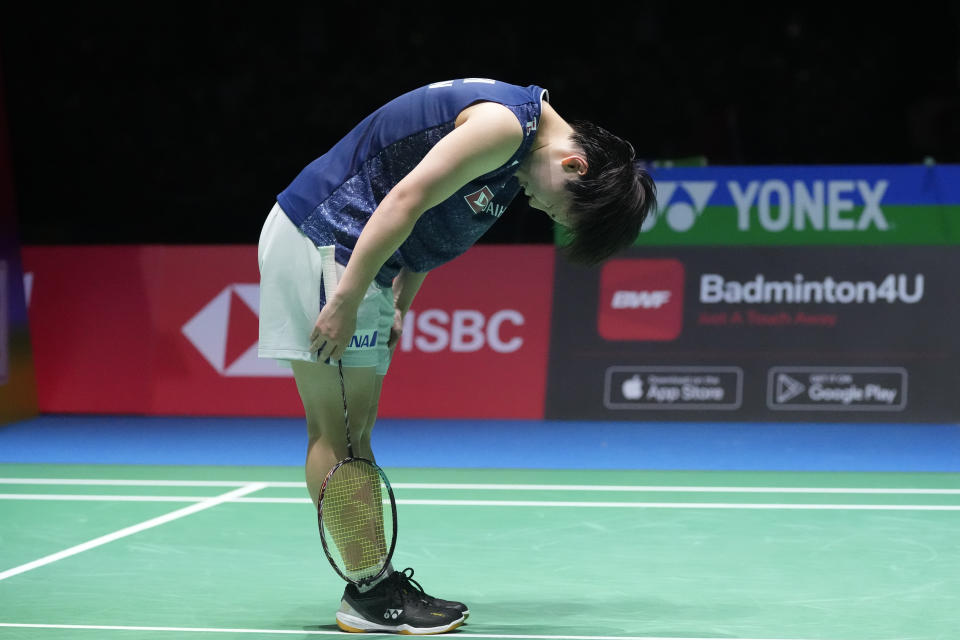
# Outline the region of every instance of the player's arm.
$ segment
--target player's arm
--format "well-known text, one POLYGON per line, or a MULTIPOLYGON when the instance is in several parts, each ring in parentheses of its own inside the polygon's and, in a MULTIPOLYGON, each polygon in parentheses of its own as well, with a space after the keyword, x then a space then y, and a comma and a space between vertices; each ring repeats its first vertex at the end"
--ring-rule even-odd
POLYGON ((393 284, 394 301, 396 310, 405 315, 408 311, 428 272, 416 272, 403 268, 398 275, 393 284))
POLYGON ((393 282, 393 289, 395 312, 394 320, 387 347, 393 349, 401 334, 403 329, 404 318, 409 310, 415 297, 428 273, 411 271, 403 267, 393 282))
POLYGON ((411 232, 418 219, 425 211, 447 199, 468 182, 503 165, 518 148, 522 139, 522 130, 515 116, 506 108, 496 103, 482 103, 471 107, 457 127, 434 146, 414 169, 389 192, 374 212, 360 235, 337 290, 328 300, 311 334, 311 350, 319 350, 319 358, 339 357, 355 329, 357 310, 365 292, 382 266, 397 250, 411 232))

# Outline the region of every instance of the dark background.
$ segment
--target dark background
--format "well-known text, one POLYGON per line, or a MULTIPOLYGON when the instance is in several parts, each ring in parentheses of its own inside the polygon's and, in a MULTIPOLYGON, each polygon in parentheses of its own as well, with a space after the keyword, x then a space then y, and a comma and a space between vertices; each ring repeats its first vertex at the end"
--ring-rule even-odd
MULTIPOLYGON (((549 4, 451 8, 446 15, 401 5, 306 3, 147 2, 124 4, 17 2, 0 6, 0 58, 22 241, 27 244, 78 243, 254 243, 274 198, 300 170, 373 109, 402 92, 433 81, 476 75, 549 88, 554 106, 566 118, 589 118, 632 141, 642 158, 657 159, 704 155, 713 164, 917 163, 930 156, 938 162, 960 162, 960 9, 948 2, 847 5, 843 3, 634 3, 626 7, 597 3, 562 10, 549 4)), ((489 242, 549 242, 552 236, 546 217, 530 211, 521 197, 483 240, 489 242)))

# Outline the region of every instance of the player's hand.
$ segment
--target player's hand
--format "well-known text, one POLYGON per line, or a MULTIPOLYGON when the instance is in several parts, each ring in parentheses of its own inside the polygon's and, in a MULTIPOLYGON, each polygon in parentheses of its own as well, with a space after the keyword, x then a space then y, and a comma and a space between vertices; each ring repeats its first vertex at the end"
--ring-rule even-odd
POLYGON ((391 329, 387 345, 392 355, 400 339, 402 334, 405 314, 398 309, 395 309, 394 320, 391 329))
POLYGON ((322 309, 310 335, 310 350, 318 353, 318 361, 322 362, 327 359, 336 360, 341 357, 355 332, 357 320, 357 309, 338 300, 334 297, 322 309))

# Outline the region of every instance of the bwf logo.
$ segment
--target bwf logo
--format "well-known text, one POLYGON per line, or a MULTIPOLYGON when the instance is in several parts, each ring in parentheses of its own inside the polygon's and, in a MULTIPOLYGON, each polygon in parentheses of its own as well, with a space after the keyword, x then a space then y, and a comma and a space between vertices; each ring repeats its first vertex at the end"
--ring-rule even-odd
POLYGON ((667 290, 641 291, 635 291, 623 290, 614 293, 611 305, 613 309, 635 309, 639 308, 650 309, 658 309, 668 302, 672 293, 667 290))
POLYGON ((673 259, 621 259, 608 261, 600 275, 600 291, 597 326, 599 335, 608 340, 665 341, 677 339, 682 330, 685 271, 682 263, 673 259))
POLYGON ((658 208, 654 213, 646 218, 641 228, 641 232, 650 231, 656 224, 662 218, 671 229, 676 232, 686 232, 693 226, 697 219, 704 211, 718 184, 714 181, 684 181, 680 182, 664 181, 657 181, 658 208))

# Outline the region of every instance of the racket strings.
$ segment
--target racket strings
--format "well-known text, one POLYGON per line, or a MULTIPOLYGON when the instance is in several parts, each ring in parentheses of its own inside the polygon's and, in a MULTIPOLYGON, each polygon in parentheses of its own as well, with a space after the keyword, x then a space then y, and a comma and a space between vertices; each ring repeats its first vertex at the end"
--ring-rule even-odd
POLYGON ((322 524, 339 552, 342 567, 351 579, 358 580, 376 575, 385 563, 388 553, 384 525, 385 516, 380 475, 376 469, 363 461, 348 461, 340 466, 328 479, 323 502, 322 524))

